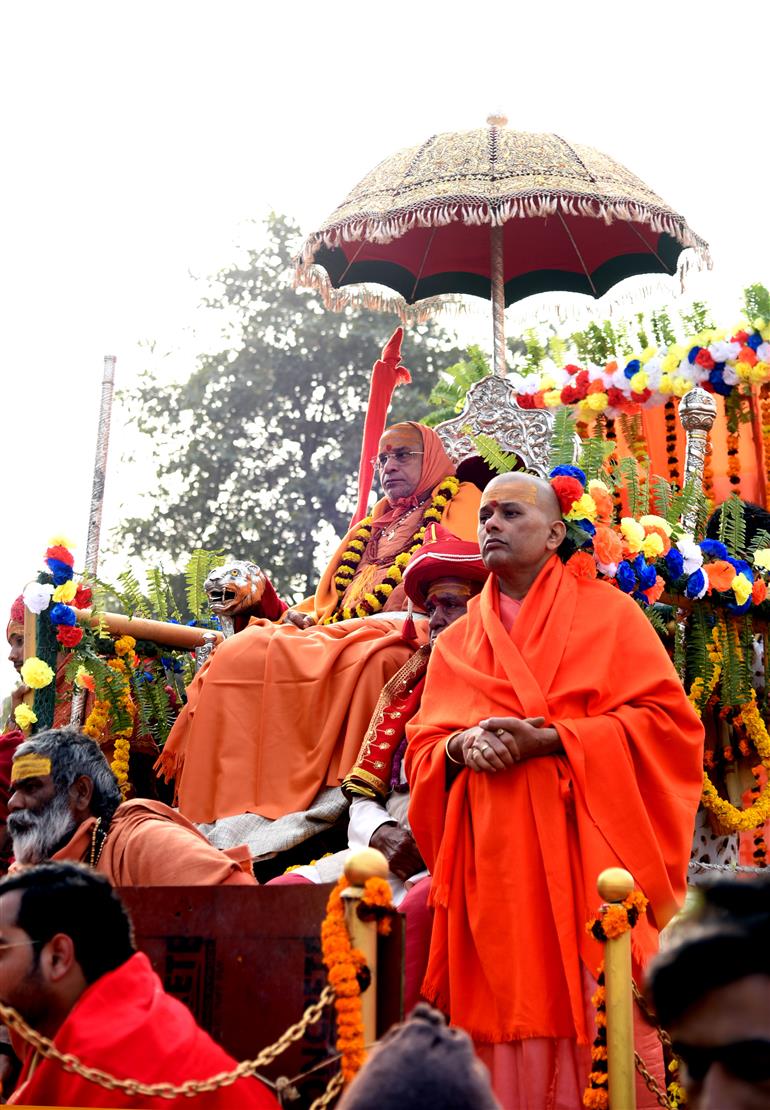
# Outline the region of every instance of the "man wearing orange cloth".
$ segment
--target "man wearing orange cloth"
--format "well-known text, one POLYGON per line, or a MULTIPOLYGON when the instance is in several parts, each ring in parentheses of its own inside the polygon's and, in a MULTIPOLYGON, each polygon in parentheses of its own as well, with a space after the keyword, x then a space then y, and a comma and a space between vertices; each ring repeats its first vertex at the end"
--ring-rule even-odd
POLYGON ((434 929, 423 993, 473 1036, 504 1106, 522 1110, 579 1107, 590 1068, 589 1045, 595 1034, 588 1000, 603 952, 585 928, 597 905, 596 878, 608 866, 626 867, 651 905, 631 936, 636 969, 656 950, 658 933, 682 903, 694 821, 701 789, 703 732, 661 642, 635 602, 606 582, 576 578, 557 556, 566 528, 552 486, 531 476, 509 474, 493 479, 482 495, 478 541, 491 575, 480 595, 470 601, 467 614, 440 636, 433 651, 420 710, 408 727, 407 776, 411 786, 410 822, 420 851, 433 876, 434 929))
POLYGON ((217 850, 182 816, 160 802, 139 798, 122 803, 117 781, 96 742, 73 729, 44 731, 20 745, 15 754, 11 772, 8 827, 12 837, 16 869, 51 859, 84 862, 103 874, 116 886, 217 885, 255 885, 247 849, 233 849, 228 853, 217 850))
MULTIPOLYGON (((180 1086, 191 1080, 206 1080, 235 1069, 237 1063, 203 1031, 184 1004, 166 994, 146 955, 134 948, 131 922, 121 902, 104 878, 80 866, 58 863, 28 869, 0 881, 0 1001, 15 1008, 35 1030, 52 1041, 58 1052, 75 1056, 83 1066, 102 1070, 119 1080, 132 1079, 149 1086, 162 1083, 180 1086)), ((9 1102, 17 1105, 143 1108, 194 1106, 202 1110, 277 1110, 278 1101, 257 1079, 248 1077, 189 1098, 183 1094, 167 1098, 105 1087, 63 1068, 57 1060, 46 1058, 14 1034, 23 1060, 22 1074, 9 1102)))
MULTIPOLYGON (((219 645, 188 689, 188 704, 173 727, 159 763, 166 776, 176 775, 179 809, 194 823, 210 823, 250 813, 272 821, 307 811, 322 790, 335 788, 352 766, 382 687, 419 645, 428 639, 427 620, 418 621, 416 639, 404 638, 405 597, 401 577, 409 556, 420 546, 426 525, 439 521, 460 539, 475 539, 479 491, 470 483, 459 483, 439 438, 433 430, 411 421, 386 430, 380 438, 376 461, 385 495, 370 515, 351 528, 325 571, 314 597, 286 614, 279 625, 260 619, 219 645)), ((261 854, 258 837, 247 839, 255 857, 261 854)))

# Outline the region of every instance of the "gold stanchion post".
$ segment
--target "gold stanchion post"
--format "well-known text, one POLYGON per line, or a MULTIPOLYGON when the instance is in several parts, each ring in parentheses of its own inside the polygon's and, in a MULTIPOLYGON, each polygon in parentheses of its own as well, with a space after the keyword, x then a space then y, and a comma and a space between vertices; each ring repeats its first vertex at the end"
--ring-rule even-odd
POLYGON ((375 921, 364 922, 359 918, 358 911, 365 881, 370 878, 386 878, 389 872, 387 861, 382 853, 372 848, 364 848, 350 854, 345 865, 345 876, 350 885, 341 893, 345 903, 345 917, 352 944, 362 952, 371 976, 369 985, 361 996, 364 1043, 371 1046, 377 1039, 376 1015, 377 1011, 377 926, 375 921))
MULTIPOLYGON (((612 1110, 636 1110, 631 953, 631 931, 627 930, 619 936, 605 941, 605 976, 609 1104, 612 1110)), ((599 875, 597 886, 600 897, 606 903, 622 903, 634 890, 634 880, 629 872, 621 868, 609 868, 599 875)))

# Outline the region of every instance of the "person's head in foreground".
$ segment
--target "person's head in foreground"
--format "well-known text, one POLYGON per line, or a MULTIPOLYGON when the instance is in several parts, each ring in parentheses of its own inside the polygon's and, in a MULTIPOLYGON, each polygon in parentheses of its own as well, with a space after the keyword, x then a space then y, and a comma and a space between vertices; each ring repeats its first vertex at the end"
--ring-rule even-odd
POLYGON ((479 544, 486 567, 497 576, 501 589, 514 597, 523 597, 542 568, 560 546, 566 534, 566 527, 557 497, 547 481, 531 475, 511 472, 494 477, 483 491, 479 512, 479 544))
POLYGON ((84 867, 75 864, 49 863, 0 879, 0 1001, 15 1008, 31 1026, 48 1037, 53 1037, 86 988, 102 976, 125 963, 135 952, 130 921, 118 897, 106 879, 84 867))
POLYGON ((407 597, 417 607, 425 610, 429 619, 430 642, 432 646, 440 632, 466 613, 469 599, 479 592, 488 575, 477 544, 461 540, 439 525, 432 525, 422 547, 411 559, 405 571, 403 581, 407 597))
POLYGON ((24 659, 24 608, 23 597, 19 596, 13 603, 6 631, 6 636, 10 649, 8 658, 18 673, 21 669, 24 659))
POLYGON ((752 1110, 770 1107, 770 880, 720 881, 706 891, 703 905, 693 918, 681 925, 674 945, 660 954, 651 965, 647 987, 662 1028, 666 1029, 683 1064, 683 1078, 691 1110, 752 1110))
POLYGON ((488 1073, 476 1056, 469 1036, 460 1029, 447 1027, 442 1015, 425 1003, 419 1003, 406 1022, 393 1028, 372 1051, 366 1063, 339 1103, 340 1110, 479 1110, 499 1110, 499 1104, 492 1093, 488 1073))
POLYGON ((79 825, 91 816, 100 817, 107 824, 120 803, 121 796, 117 781, 99 747, 94 741, 73 728, 44 731, 17 747, 11 770, 11 793, 8 803, 8 828, 12 837, 14 857, 18 864, 36 864, 48 859, 69 841, 79 825))

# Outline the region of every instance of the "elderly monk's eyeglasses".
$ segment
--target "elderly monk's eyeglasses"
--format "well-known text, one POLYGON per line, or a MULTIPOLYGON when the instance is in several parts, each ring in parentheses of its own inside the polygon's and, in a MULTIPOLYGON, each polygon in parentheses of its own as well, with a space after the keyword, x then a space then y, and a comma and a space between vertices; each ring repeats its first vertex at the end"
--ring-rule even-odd
POLYGON ((404 448, 398 448, 391 452, 384 452, 379 454, 370 460, 371 464, 380 470, 384 469, 389 461, 394 460, 400 464, 406 463, 411 456, 421 456, 425 452, 417 450, 411 450, 404 448))

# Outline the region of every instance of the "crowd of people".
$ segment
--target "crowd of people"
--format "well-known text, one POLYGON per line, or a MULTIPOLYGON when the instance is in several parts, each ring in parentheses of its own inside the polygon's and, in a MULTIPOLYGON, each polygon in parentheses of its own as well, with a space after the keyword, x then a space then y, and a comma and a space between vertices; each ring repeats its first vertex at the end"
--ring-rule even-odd
MULTIPOLYGON (((406 999, 413 1018, 386 1038, 339 1104, 352 1108, 418 1105, 553 1110, 580 1106, 589 1071, 600 945, 584 927, 595 908, 597 874, 612 865, 629 870, 649 906, 633 933, 633 971, 640 983, 650 970, 650 994, 689 1074, 694 1106, 770 1106, 770 1024, 767 988, 768 888, 759 883, 714 889, 701 918, 655 963, 659 934, 682 907, 702 778, 703 732, 662 642, 633 599, 604 582, 573 576, 560 557, 566 530, 559 502, 549 482, 520 472, 496 477, 482 489, 459 480, 438 436, 427 427, 408 422, 385 430, 375 459, 385 497, 343 539, 312 597, 273 620, 260 616, 219 645, 197 674, 159 760, 159 772, 175 783, 175 807, 149 797, 124 801, 99 745, 71 727, 26 737, 11 729, 0 740, 10 874, 0 882, 0 998, 64 1051, 117 1075, 149 1082, 205 1078, 232 1063, 162 989, 143 953, 135 952, 128 923, 113 886, 257 884, 252 868, 265 827, 295 845, 302 819, 331 789, 344 798, 343 849, 273 880, 281 884, 337 880, 350 847, 376 846, 387 860, 394 899, 406 919, 406 999), (741 1008, 741 1021, 712 1018, 741 1008)), ((56 1105, 162 1105, 122 1091, 105 1091, 8 1041, 8 1060, 19 1050, 21 1075, 6 1067, 12 1101, 56 1105)), ((228 1090, 196 1096, 206 1106, 274 1105, 273 1096, 251 1078, 228 1090)), ((657 1031, 638 1015, 636 1045, 662 1088, 667 1084, 657 1031)), ((20 662, 24 631, 14 610, 7 635, 20 662)), ((639 1083, 638 1106, 658 1105, 648 1088, 639 1083)))

